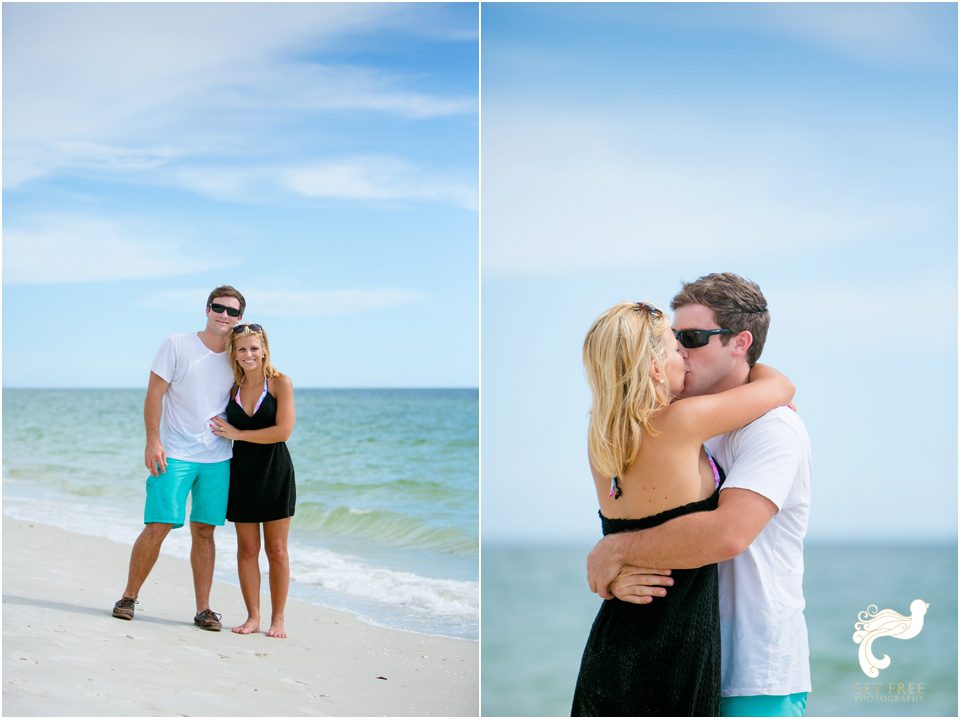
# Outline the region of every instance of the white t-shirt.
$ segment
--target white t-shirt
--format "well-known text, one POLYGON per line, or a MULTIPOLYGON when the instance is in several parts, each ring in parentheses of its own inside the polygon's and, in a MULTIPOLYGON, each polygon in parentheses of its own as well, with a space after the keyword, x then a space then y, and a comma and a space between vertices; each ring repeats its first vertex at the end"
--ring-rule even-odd
POLYGON ((160 425, 160 440, 168 457, 192 462, 211 463, 230 459, 232 455, 232 442, 213 434, 208 421, 216 415, 224 416, 234 378, 226 352, 216 353, 207 348, 196 333, 172 335, 162 343, 150 370, 170 384, 163 398, 160 425))
POLYGON ((782 695, 811 691, 808 638, 804 615, 803 576, 803 540, 806 533, 811 497, 811 453, 807 430, 795 411, 781 406, 741 429, 710 439, 708 447, 728 474, 720 491, 735 488, 752 490, 774 502, 779 510, 745 551, 733 559, 719 563, 719 587, 722 657, 721 670, 722 696, 782 695))

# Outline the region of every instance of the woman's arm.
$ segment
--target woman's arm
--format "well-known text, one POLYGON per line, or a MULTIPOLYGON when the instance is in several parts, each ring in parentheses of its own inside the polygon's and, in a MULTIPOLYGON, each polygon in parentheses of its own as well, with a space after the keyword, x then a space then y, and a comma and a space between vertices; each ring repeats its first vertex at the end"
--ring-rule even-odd
POLYGON ((719 393, 678 400, 669 407, 665 418, 670 424, 702 441, 714 436, 739 428, 757 419, 776 407, 787 404, 793 399, 795 388, 793 384, 785 375, 766 365, 756 364, 750 371, 748 383, 719 393))
POLYGON ((274 426, 256 430, 238 430, 221 418, 216 417, 211 420, 211 426, 214 434, 233 440, 239 440, 257 444, 272 444, 285 441, 291 436, 295 421, 295 412, 292 381, 285 375, 280 375, 269 381, 277 400, 277 411, 276 422, 274 426))

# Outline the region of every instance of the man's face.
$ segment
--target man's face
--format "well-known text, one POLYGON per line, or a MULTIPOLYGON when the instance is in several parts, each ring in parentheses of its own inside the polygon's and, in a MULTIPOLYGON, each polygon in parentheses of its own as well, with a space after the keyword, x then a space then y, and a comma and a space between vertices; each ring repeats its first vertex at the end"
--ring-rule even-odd
POLYGON ((207 330, 219 334, 226 335, 242 318, 242 316, 231 317, 227 311, 216 312, 214 306, 226 308, 239 311, 240 307, 240 303, 238 299, 234 297, 227 296, 215 298, 206 312, 207 318, 207 330))
MULTIPOLYGON (((721 336, 713 335, 705 346, 691 349, 681 347, 681 353, 685 361, 686 373, 682 396, 688 397, 710 394, 725 388, 730 376, 743 361, 743 357, 735 357, 733 353, 734 343, 730 342, 726 346, 721 343, 721 336)), ((721 329, 715 320, 713 310, 700 304, 679 306, 675 311, 673 325, 674 330, 696 329, 701 330, 721 329)))

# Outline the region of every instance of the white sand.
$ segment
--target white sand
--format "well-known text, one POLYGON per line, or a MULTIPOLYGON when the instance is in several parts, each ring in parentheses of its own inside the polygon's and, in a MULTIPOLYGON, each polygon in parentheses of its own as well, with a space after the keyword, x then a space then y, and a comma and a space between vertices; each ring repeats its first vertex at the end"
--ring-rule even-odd
MULTIPOLYGON (((3 517, 3 716, 105 715, 138 716, 478 716, 479 642, 428 636, 370 626, 345 613, 290 601, 286 613, 287 639, 271 639, 262 634, 240 636, 228 630, 247 618, 238 587, 216 582, 210 604, 223 615, 224 631, 217 633, 193 627, 194 601, 190 563, 162 555, 143 589, 134 621, 113 619, 110 612, 125 583, 130 546, 3 517)), ((262 595, 262 615, 269 618, 269 596, 262 595)))

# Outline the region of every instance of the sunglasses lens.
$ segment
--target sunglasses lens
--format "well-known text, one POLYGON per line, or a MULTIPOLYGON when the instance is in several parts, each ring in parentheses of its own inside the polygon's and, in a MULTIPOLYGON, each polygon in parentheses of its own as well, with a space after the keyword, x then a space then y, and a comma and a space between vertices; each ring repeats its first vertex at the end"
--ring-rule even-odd
POLYGON ((702 347, 709 341, 709 334, 695 330, 685 330, 677 332, 677 339, 684 348, 690 349, 702 347))

